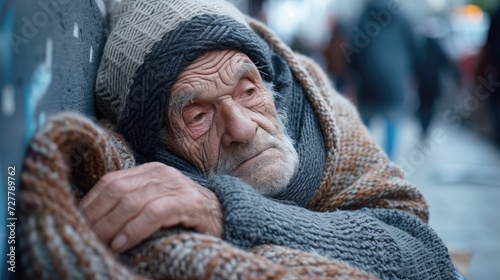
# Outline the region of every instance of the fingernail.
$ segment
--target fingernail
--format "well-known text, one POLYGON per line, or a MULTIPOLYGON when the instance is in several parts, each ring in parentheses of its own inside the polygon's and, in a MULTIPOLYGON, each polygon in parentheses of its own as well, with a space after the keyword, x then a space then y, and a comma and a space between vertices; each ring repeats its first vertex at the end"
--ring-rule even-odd
POLYGON ((111 245, 112 249, 117 250, 121 249, 125 244, 127 240, 127 238, 124 234, 120 235, 113 241, 111 245))

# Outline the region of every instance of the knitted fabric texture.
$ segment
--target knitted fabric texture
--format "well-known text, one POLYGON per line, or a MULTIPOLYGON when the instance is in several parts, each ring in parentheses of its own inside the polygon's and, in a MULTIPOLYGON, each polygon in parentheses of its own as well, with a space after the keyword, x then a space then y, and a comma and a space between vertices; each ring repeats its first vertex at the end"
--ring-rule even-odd
MULTIPOLYGON (((20 243, 24 279, 146 279, 150 277, 156 279, 379 279, 342 262, 325 258, 316 254, 273 245, 256 246, 246 252, 218 238, 181 230, 163 230, 121 256, 114 255, 96 236, 77 207, 79 200, 105 173, 134 166, 134 159, 120 135, 100 128, 82 116, 66 113, 51 119, 31 142, 25 161, 22 176, 21 206, 20 243)), ((102 125, 109 128, 109 124, 102 125)))

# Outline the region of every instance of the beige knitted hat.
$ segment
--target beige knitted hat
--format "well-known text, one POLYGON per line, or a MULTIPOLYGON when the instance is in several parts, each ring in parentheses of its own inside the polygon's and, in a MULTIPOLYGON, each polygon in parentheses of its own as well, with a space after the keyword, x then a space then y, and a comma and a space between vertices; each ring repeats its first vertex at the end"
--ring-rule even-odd
POLYGON ((268 46, 247 24, 245 16, 231 4, 222 0, 126 0, 116 6, 109 18, 111 25, 109 36, 103 53, 96 84, 96 96, 97 108, 104 117, 112 121, 137 153, 147 157, 154 154, 161 138, 160 134, 164 127, 165 115, 171 89, 179 73, 192 62, 206 51, 217 49, 236 49, 246 53, 259 69, 265 80, 272 81, 271 52, 268 46))
POLYGON ((141 1, 133 0, 127 0, 113 8, 109 17, 110 23, 110 33, 102 57, 96 84, 97 104, 100 111, 105 117, 115 121, 124 108, 126 98, 134 81, 134 76, 139 66, 143 64, 146 54, 150 53, 154 44, 159 42, 168 33, 175 29, 182 23, 204 14, 226 15, 247 26, 244 16, 237 8, 223 0, 200 1, 192 0, 145 0, 141 1))

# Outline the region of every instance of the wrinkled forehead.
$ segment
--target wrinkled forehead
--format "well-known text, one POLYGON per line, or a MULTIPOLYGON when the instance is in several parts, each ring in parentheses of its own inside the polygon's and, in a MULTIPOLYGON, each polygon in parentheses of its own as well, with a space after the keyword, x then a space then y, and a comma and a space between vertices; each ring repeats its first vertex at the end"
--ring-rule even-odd
POLYGON ((184 69, 177 78, 171 90, 168 112, 169 116, 173 109, 182 109, 186 103, 205 91, 210 87, 225 86, 229 86, 240 79, 242 76, 247 75, 259 76, 258 70, 256 66, 247 55, 240 51, 234 50, 212 50, 205 53, 184 69))
POLYGON ((179 74, 173 87, 172 92, 175 92, 177 88, 187 83, 189 84, 192 78, 207 75, 218 74, 219 77, 236 77, 241 76, 241 71, 245 72, 256 66, 249 57, 241 51, 233 50, 212 50, 205 53, 188 66, 179 74))

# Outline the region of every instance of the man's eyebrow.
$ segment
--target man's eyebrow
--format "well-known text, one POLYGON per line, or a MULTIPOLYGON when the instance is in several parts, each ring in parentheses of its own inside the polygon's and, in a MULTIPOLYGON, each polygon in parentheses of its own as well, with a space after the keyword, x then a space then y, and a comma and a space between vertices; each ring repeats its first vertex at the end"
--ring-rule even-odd
POLYGON ((181 112, 184 107, 194 99, 201 94, 200 92, 192 91, 187 91, 181 90, 175 94, 170 102, 168 111, 169 117, 171 117, 173 111, 180 112, 181 112))
POLYGON ((247 74, 253 70, 257 68, 255 66, 250 60, 245 60, 242 64, 240 68, 235 72, 235 79, 239 79, 247 74))

